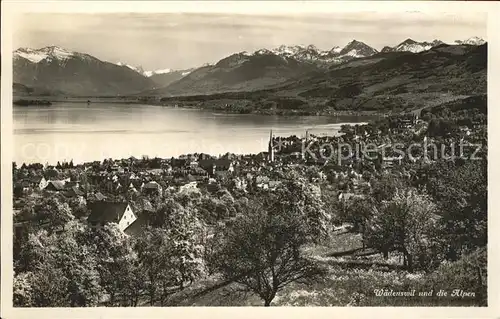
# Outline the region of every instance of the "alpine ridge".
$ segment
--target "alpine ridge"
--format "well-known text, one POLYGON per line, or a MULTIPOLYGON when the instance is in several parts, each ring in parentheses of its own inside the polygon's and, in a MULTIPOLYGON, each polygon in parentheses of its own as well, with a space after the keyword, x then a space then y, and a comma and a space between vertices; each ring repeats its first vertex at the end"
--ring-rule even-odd
POLYGON ((352 40, 343 47, 333 45, 330 49, 322 50, 313 45, 281 45, 272 49, 262 48, 251 53, 244 51, 230 55, 213 64, 206 64, 200 67, 183 70, 175 70, 168 68, 153 70, 145 70, 140 66, 134 66, 120 62, 114 63, 103 61, 89 54, 72 51, 58 46, 49 46, 38 49, 20 48, 13 52, 13 79, 15 83, 31 88, 33 92, 51 92, 58 95, 92 96, 97 95, 163 95, 168 96, 254 90, 266 89, 309 74, 321 73, 335 66, 359 60, 361 64, 363 59, 388 53, 399 52, 420 53, 444 45, 478 46, 487 42, 480 37, 472 37, 465 40, 457 40, 452 43, 446 43, 440 40, 418 42, 409 38, 393 47, 387 46, 379 51, 359 40, 352 40))
POLYGON ((408 52, 417 53, 429 50, 434 47, 445 44, 452 45, 462 45, 460 44, 469 45, 482 45, 486 41, 478 37, 473 37, 465 40, 456 40, 452 43, 446 43, 440 40, 435 39, 431 42, 418 42, 414 40, 409 38, 402 42, 396 46, 392 47, 386 46, 381 51, 382 53, 393 52, 408 52))
POLYGON ((118 95, 129 94, 133 92, 138 92, 155 87, 154 81, 127 67, 103 61, 88 54, 75 52, 56 46, 50 46, 39 49, 21 48, 13 52, 13 82, 40 90, 51 92, 58 92, 65 95, 82 96, 118 95))

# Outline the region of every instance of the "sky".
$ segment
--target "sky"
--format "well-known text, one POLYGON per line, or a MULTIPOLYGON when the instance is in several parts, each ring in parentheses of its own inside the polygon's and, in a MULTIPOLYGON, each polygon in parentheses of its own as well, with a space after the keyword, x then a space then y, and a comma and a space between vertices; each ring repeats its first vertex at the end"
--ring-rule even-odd
POLYGON ((141 66, 146 70, 169 69, 183 69, 200 66, 206 63, 213 63, 233 53, 244 51, 252 52, 262 48, 274 48, 280 45, 312 44, 323 50, 328 50, 335 46, 344 46, 353 39, 364 42, 378 50, 387 45, 394 46, 409 38, 418 41, 431 41, 438 38, 446 43, 478 36, 487 39, 487 14, 472 12, 464 13, 378 12, 339 12, 318 14, 312 13, 303 14, 291 13, 286 15, 211 13, 31 13, 18 16, 13 31, 13 48, 26 47, 35 48, 56 45, 72 51, 87 53, 105 61, 125 63, 136 66, 141 66))

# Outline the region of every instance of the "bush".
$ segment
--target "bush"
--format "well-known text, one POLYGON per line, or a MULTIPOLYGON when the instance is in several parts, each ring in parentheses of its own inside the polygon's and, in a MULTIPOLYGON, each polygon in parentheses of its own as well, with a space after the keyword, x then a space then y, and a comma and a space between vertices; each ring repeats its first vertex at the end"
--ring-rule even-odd
POLYGON ((428 286, 428 289, 434 289, 434 291, 442 290, 447 291, 449 296, 454 291, 472 292, 476 296, 472 297, 477 305, 487 306, 487 255, 486 248, 481 248, 470 254, 464 256, 456 262, 444 263, 431 275, 424 285, 428 286))

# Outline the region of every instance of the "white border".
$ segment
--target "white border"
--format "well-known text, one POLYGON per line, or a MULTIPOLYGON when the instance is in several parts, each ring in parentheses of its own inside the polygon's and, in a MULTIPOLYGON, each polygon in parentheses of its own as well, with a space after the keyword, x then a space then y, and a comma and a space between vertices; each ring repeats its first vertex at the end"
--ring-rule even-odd
POLYGON ((226 1, 211 2, 205 1, 169 1, 165 2, 153 1, 144 2, 124 1, 40 1, 36 2, 20 1, 1 1, 2 45, 2 67, 3 75, 1 79, 2 97, 1 112, 1 174, 2 180, 1 213, 1 318, 57 318, 118 317, 122 318, 171 316, 176 317, 236 317, 240 318, 273 317, 329 317, 336 316, 342 318, 386 317, 419 318, 491 318, 500 316, 499 306, 500 296, 498 288, 499 281, 497 273, 500 268, 498 257, 498 236, 494 225, 498 224, 499 218, 496 210, 499 206, 495 192, 500 170, 493 160, 500 154, 495 132, 500 133, 496 124, 499 119, 500 84, 498 79, 500 48, 498 33, 500 29, 500 4, 495 2, 446 2, 436 1, 420 2, 404 1, 400 2, 380 1, 267 1, 230 2, 226 1), (24 12, 65 12, 69 13, 124 12, 192 12, 258 14, 292 14, 340 12, 356 12, 359 11, 397 12, 408 11, 437 12, 455 13, 488 12, 488 68, 489 158, 489 239, 488 254, 489 266, 489 308, 433 307, 395 308, 387 307, 368 308, 322 307, 294 307, 246 308, 236 307, 112 308, 36 308, 25 309, 12 307, 12 177, 11 173, 12 153, 12 62, 11 27, 15 20, 15 15, 24 12))

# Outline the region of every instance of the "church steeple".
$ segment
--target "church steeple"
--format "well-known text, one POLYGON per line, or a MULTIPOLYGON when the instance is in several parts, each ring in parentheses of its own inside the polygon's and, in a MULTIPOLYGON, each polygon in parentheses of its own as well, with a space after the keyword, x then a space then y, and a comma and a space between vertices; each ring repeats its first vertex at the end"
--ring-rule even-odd
POLYGON ((268 147, 268 158, 270 162, 274 162, 274 156, 273 137, 272 128, 270 131, 270 135, 268 147))

